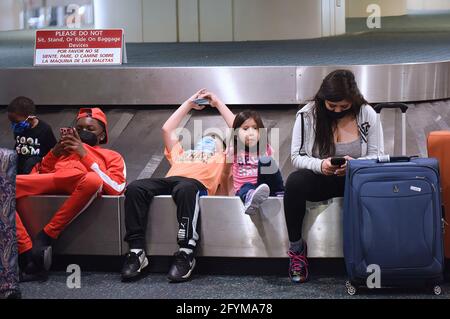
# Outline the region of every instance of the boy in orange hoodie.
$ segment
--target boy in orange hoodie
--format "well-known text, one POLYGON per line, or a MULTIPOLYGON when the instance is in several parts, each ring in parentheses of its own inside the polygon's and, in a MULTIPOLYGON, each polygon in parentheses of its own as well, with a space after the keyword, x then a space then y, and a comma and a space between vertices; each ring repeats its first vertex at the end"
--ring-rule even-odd
POLYGON ((84 211, 99 194, 112 195, 119 195, 123 193, 126 185, 126 167, 122 156, 114 151, 102 148, 99 144, 104 144, 108 142, 107 121, 105 114, 98 108, 83 108, 78 112, 76 127, 68 131, 48 154, 43 158, 42 162, 34 167, 31 175, 18 175, 16 181, 16 200, 24 197, 45 194, 70 195, 50 221, 36 237, 33 242, 20 219, 20 215, 16 213, 17 234, 19 251, 21 262, 22 281, 33 280, 40 277, 51 267, 52 243, 58 237, 68 224, 84 211))

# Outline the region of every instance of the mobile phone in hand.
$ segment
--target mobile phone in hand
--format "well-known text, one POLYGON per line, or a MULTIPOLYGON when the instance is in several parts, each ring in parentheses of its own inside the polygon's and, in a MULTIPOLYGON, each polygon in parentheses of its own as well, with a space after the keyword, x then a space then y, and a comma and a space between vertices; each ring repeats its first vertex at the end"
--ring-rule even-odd
POLYGON ((335 157, 331 159, 331 164, 334 166, 339 166, 339 167, 345 164, 346 163, 346 159, 342 157, 335 157))
POLYGON ((74 135, 73 128, 69 127, 62 127, 64 128, 60 128, 60 134, 61 138, 63 138, 67 136, 72 136, 74 135))
POLYGON ((204 98, 202 98, 194 100, 194 103, 198 105, 209 105, 210 103, 210 101, 209 100, 204 98))

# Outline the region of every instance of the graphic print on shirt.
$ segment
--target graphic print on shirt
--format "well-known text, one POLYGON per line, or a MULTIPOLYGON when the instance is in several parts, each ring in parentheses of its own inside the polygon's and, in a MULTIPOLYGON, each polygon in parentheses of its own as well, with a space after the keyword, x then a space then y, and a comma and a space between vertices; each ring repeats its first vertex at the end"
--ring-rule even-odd
POLYGON ((364 122, 359 126, 359 130, 361 134, 361 136, 364 142, 367 143, 368 140, 369 130, 371 126, 370 126, 369 122, 364 122))
POLYGON ((177 162, 182 162, 186 163, 199 162, 208 163, 211 158, 214 154, 214 153, 205 152, 193 150, 188 150, 181 155, 177 157, 177 162))
POLYGON ((16 150, 17 154, 27 156, 38 156, 42 153, 40 149, 41 145, 39 139, 40 138, 35 138, 23 136, 21 136, 20 135, 16 137, 16 150))
POLYGON ((257 155, 251 155, 247 153, 243 154, 241 154, 236 157, 236 163, 238 164, 238 168, 237 173, 239 177, 257 176, 258 174, 258 162, 259 160, 257 155))

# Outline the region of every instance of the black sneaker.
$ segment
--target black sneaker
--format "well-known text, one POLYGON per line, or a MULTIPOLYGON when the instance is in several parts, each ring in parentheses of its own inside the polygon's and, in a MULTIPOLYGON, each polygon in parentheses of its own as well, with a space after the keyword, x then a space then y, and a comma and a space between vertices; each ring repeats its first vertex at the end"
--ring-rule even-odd
POLYGON ((23 270, 21 268, 19 275, 19 282, 23 283, 26 282, 32 282, 36 281, 39 282, 43 282, 47 281, 48 277, 48 273, 44 270, 40 269, 35 265, 31 264, 26 266, 23 270))
POLYGON ((2 293, 0 293, 0 300, 3 299, 22 299, 22 296, 20 291, 17 287, 17 289, 8 290, 2 293))
POLYGON ((139 253, 131 252, 126 255, 124 264, 121 273, 122 277, 122 281, 128 281, 137 278, 141 273, 144 268, 148 266, 149 263, 144 251, 142 249, 139 253))
POLYGON ((189 280, 196 263, 193 253, 189 254, 183 251, 179 251, 174 254, 175 259, 169 271, 168 275, 168 279, 172 282, 183 282, 189 280))
POLYGON ((52 263, 52 245, 54 240, 50 237, 43 231, 39 232, 34 241, 33 244, 32 252, 35 264, 40 268, 47 272, 50 270, 52 263))
POLYGON ((41 273, 31 273, 20 272, 19 277, 19 281, 20 283, 33 282, 38 282, 42 283, 46 282, 48 278, 48 274, 46 273, 41 272, 41 273))

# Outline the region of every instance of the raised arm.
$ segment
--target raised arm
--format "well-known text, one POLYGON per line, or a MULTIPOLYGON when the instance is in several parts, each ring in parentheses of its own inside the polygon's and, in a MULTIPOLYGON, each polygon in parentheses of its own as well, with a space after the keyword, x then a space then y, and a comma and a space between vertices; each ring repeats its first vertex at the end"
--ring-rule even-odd
POLYGON ((216 108, 224 119, 227 124, 228 127, 232 128, 235 117, 235 116, 225 103, 222 102, 215 94, 211 92, 207 92, 207 93, 201 95, 201 98, 205 98, 209 100, 211 106, 216 108))
POLYGON ((194 103, 193 101, 198 98, 202 94, 206 93, 206 89, 202 89, 195 94, 183 103, 169 118, 165 123, 162 128, 163 138, 165 146, 169 152, 171 151, 173 146, 178 142, 178 138, 175 133, 175 131, 179 126, 184 117, 188 114, 190 110, 194 109, 198 110, 202 110, 205 106, 200 106, 194 103))

